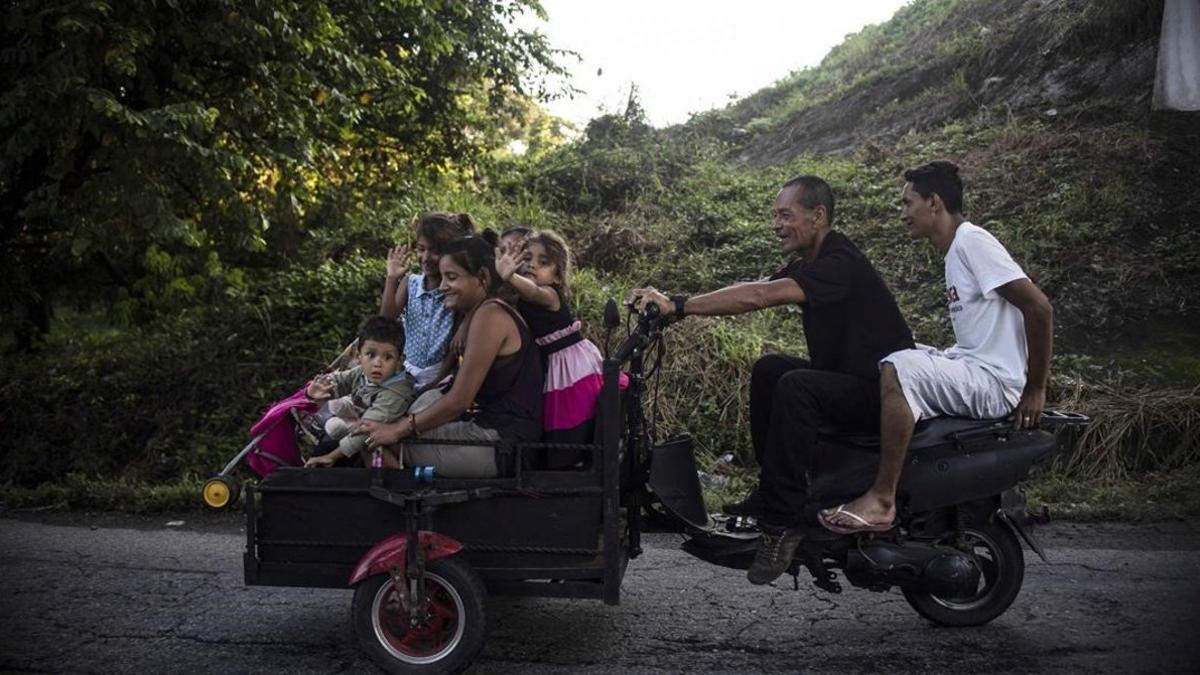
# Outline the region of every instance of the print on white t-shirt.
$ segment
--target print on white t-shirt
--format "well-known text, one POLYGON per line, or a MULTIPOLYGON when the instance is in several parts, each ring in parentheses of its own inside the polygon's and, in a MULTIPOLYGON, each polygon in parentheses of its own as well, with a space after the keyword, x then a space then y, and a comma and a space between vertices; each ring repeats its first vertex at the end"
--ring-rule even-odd
POLYGON ((945 257, 945 275, 947 299, 956 344, 945 352, 946 357, 967 359, 975 362, 996 376, 1010 389, 1022 390, 1026 381, 1027 349, 1023 317, 1019 309, 1002 298, 995 289, 1014 280, 1028 278, 1000 242, 987 231, 969 222, 963 222, 957 229, 954 239, 945 257))

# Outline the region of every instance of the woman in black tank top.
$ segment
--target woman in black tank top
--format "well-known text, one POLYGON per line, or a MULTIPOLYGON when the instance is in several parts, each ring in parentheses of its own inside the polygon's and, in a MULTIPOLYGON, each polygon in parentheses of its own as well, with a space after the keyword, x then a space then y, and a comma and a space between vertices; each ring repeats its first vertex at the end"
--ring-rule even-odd
MULTIPOLYGON (((373 444, 389 446, 405 440, 408 463, 436 466, 439 474, 451 477, 489 477, 497 474, 493 447, 481 446, 415 445, 419 438, 474 440, 537 441, 541 431, 542 371, 539 350, 522 318, 510 305, 493 297, 501 284, 494 266, 494 244, 485 237, 469 237, 454 240, 444 247, 440 263, 445 306, 464 315, 466 335, 463 358, 449 390, 443 395, 437 389, 422 395, 403 419, 389 424, 363 422, 360 428, 369 434, 373 444)), ((385 451, 385 466, 399 467, 398 457, 385 451)))
POLYGON ((475 397, 478 410, 473 420, 482 426, 498 430, 502 438, 516 442, 536 442, 541 435, 543 377, 540 351, 528 327, 519 313, 510 305, 499 299, 488 299, 484 304, 502 307, 519 331, 521 346, 517 353, 496 357, 486 375, 475 397))

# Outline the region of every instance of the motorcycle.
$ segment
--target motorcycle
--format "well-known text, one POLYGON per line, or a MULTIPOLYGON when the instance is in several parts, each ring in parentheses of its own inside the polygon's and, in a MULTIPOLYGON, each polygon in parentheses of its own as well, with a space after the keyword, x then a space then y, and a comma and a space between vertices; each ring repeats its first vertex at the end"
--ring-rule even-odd
MULTIPOLYGON (((1015 600, 1023 584, 1025 565, 1022 541, 1045 561, 1045 551, 1032 532, 1035 523, 1048 520, 1048 513, 1031 515, 1018 485, 1072 441, 1089 419, 1078 413, 1045 411, 1038 429, 1015 430, 1011 420, 984 420, 944 417, 920 423, 910 444, 897 494, 896 525, 888 531, 839 535, 816 523, 817 511, 855 499, 872 484, 879 462, 879 437, 822 428, 812 452, 808 498, 804 508, 804 522, 809 523, 788 572, 796 589, 801 568, 808 572, 818 588, 834 594, 844 590, 837 571, 852 586, 880 593, 897 587, 918 615, 944 626, 977 626, 999 617, 1015 600)), ((709 515, 705 510, 694 458, 692 437, 684 435, 650 448, 644 468, 649 480, 628 483, 647 486, 643 499, 652 522, 670 521, 686 536, 683 550, 709 563, 740 570, 750 567, 760 536, 753 519, 709 515)), ((660 348, 667 320, 650 307, 630 337, 644 354, 660 348)), ((629 392, 633 398, 644 395, 644 383, 639 376, 629 392)), ((645 424, 644 420, 632 419, 631 430, 645 424)), ((636 416, 643 406, 631 405, 628 409, 636 416)))

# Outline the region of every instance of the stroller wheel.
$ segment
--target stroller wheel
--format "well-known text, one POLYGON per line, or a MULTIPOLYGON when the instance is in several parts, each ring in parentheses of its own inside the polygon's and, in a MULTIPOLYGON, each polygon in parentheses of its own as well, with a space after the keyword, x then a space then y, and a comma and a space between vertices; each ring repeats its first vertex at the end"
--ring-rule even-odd
POLYGON ((202 488, 202 497, 206 506, 214 510, 224 510, 236 503, 241 487, 228 476, 218 475, 206 481, 202 488))

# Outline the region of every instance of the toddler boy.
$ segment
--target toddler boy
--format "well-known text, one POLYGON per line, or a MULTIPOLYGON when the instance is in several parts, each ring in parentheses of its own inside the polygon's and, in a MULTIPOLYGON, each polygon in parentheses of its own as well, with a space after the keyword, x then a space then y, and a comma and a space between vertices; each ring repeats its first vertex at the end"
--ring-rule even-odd
POLYGON ((327 426, 330 437, 319 445, 317 451, 329 448, 335 440, 337 445, 324 454, 316 455, 306 461, 305 467, 331 466, 342 458, 354 457, 367 447, 367 435, 354 432, 357 419, 389 423, 404 415, 416 396, 416 381, 402 366, 405 336, 402 325, 380 316, 373 316, 364 323, 358 339, 358 366, 315 378, 307 387, 306 393, 313 401, 335 398, 336 409, 327 426))

